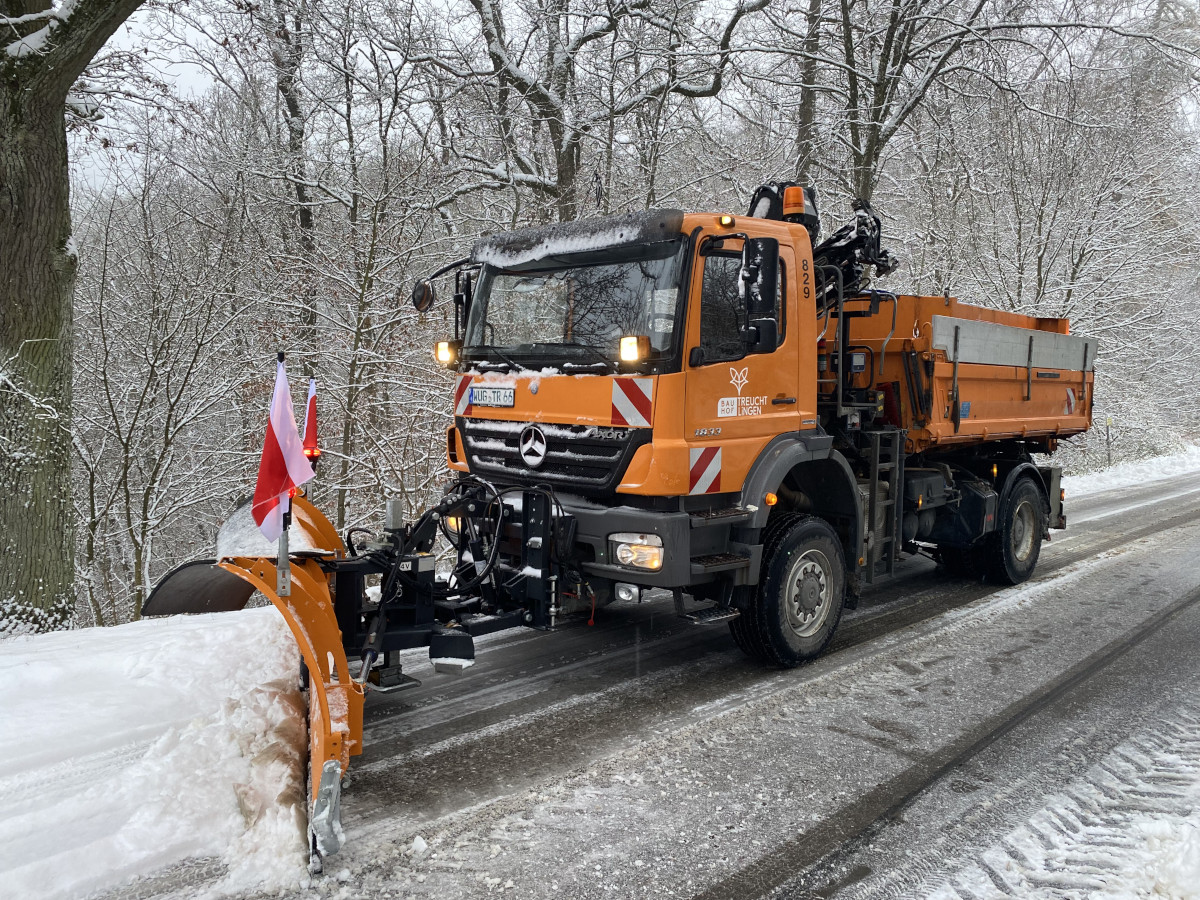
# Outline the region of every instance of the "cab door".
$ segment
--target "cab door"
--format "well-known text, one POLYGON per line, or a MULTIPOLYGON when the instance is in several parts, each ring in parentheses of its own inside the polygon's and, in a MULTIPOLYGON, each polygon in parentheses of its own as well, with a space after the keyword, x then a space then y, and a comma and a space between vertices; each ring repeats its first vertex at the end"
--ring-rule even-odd
POLYGON ((801 428, 801 413, 798 402, 798 327, 788 320, 787 311, 796 308, 792 295, 796 288, 795 257, 791 247, 780 242, 776 317, 780 339, 774 352, 749 352, 742 336, 747 313, 739 295, 742 240, 718 235, 701 236, 689 294, 685 357, 686 385, 685 437, 689 444, 689 495, 737 492, 762 449, 774 436, 801 428))

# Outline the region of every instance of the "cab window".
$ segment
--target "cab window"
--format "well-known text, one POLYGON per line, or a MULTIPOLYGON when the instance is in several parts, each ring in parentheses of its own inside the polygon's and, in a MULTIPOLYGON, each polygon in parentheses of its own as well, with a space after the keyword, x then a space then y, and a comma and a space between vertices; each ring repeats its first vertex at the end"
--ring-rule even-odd
MULTIPOLYGON (((700 345, 705 363, 735 360, 745 356, 745 346, 741 337, 741 326, 745 319, 745 304, 739 297, 739 281, 741 265, 740 253, 713 253, 704 257, 704 264, 701 300, 700 345)), ((784 320, 782 304, 785 270, 781 259, 776 298, 776 317, 779 327, 779 336, 781 342, 784 334, 784 320)))

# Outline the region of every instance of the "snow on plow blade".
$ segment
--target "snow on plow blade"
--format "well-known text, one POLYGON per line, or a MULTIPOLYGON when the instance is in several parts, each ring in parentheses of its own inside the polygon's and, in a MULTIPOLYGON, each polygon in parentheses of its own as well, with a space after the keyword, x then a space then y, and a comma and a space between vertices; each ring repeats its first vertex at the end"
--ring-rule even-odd
MULTIPOLYGON (((192 560, 171 570, 154 588, 142 608, 142 616, 157 616, 235 611, 244 608, 256 588, 247 580, 218 566, 219 560, 236 557, 276 559, 277 543, 265 539, 253 520, 249 501, 238 507, 220 528, 217 538, 217 559, 192 560)), ((293 521, 289 533, 291 556, 341 558, 344 554, 344 545, 331 524, 305 497, 298 496, 292 500, 293 521)))
POLYGON ((344 840, 340 820, 340 783, 351 756, 361 754, 364 686, 351 679, 331 595, 332 576, 322 569, 320 560, 342 558, 346 548, 330 523, 306 498, 295 497, 293 508, 290 596, 277 595, 276 546, 265 539, 252 521, 248 503, 238 508, 218 533, 218 561, 200 560, 174 569, 155 587, 143 610, 144 615, 212 612, 242 609, 257 589, 279 609, 294 636, 309 674, 309 724, 310 776, 309 816, 310 846, 318 859, 336 852, 344 840))

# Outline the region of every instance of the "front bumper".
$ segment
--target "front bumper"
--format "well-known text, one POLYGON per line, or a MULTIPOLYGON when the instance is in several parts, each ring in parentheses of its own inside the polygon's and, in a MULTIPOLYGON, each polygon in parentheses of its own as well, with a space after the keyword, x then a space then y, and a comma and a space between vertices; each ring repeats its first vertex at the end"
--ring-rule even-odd
POLYGON ((602 507, 583 500, 559 495, 565 511, 576 518, 576 551, 583 560, 580 564, 581 572, 616 581, 663 588, 682 587, 692 583, 691 558, 697 554, 690 515, 681 511, 663 511, 630 506, 602 507), (610 557, 608 535, 624 532, 653 534, 662 539, 664 551, 663 567, 657 571, 622 565, 610 557))

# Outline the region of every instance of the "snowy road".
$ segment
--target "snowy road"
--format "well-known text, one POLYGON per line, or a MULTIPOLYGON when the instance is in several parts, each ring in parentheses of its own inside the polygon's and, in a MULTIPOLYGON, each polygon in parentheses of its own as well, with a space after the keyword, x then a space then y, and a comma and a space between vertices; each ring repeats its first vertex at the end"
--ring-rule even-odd
MULTIPOLYGON (((789 672, 767 671, 743 659, 723 626, 697 626, 675 619, 670 598, 601 610, 593 627, 573 622, 553 634, 518 632, 481 640, 478 664, 461 676, 438 674, 416 653, 407 671, 425 682, 419 688, 367 700, 365 754, 357 761, 342 806, 350 845, 329 865, 329 874, 295 891, 296 896, 456 898, 500 893, 522 897, 940 897, 1145 895, 1158 878, 1166 896, 1194 896, 1170 886, 1199 883, 1200 673, 1194 652, 1200 633, 1200 456, 1186 470, 1147 489, 1112 486, 1087 496, 1069 485, 1070 529, 1045 546, 1035 581, 1009 590, 951 579, 926 560, 907 561, 898 580, 868 591, 859 609, 846 615, 832 650, 814 664, 789 672)), ((103 896, 114 898, 190 898, 208 892, 245 896, 221 855, 204 855, 173 863, 103 896)), ((222 842, 195 839, 199 852, 215 854, 222 842)))
MULTIPOLYGON (((1027 859, 1011 884, 979 867, 1009 846, 1029 816, 1055 816, 1044 795, 1071 778, 1082 778, 1125 742, 1154 745, 1156 729, 1188 727, 1200 669, 1191 653, 1200 631, 1200 473, 1144 489, 1111 490, 1071 503, 1071 528, 1047 546, 1034 583, 1009 590, 952 580, 921 559, 908 564, 902 579, 868 593, 861 608, 846 618, 832 651, 815 664, 789 673, 764 671, 743 660, 721 627, 699 627, 674 619, 669 599, 604 611, 594 628, 574 624, 553 635, 521 634, 495 639, 465 677, 440 676, 414 664, 422 688, 370 701, 366 747, 343 807, 352 847, 337 863, 358 893, 470 898, 508 886, 519 896, 660 896, 749 897, 777 891, 783 896, 953 896, 985 876, 993 894, 1027 895, 1041 876, 1027 859), (417 834, 430 844, 423 854, 406 852, 417 834), (940 841, 950 822, 956 829, 952 842, 940 841), (945 847, 975 849, 955 858, 945 847), (955 802, 936 805, 939 790, 955 802)), ((1064 832, 1056 851, 1077 858, 1064 832)), ((1109 854, 1115 872, 1123 856, 1109 854)))

